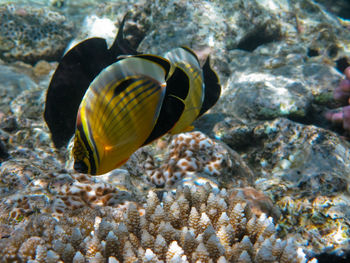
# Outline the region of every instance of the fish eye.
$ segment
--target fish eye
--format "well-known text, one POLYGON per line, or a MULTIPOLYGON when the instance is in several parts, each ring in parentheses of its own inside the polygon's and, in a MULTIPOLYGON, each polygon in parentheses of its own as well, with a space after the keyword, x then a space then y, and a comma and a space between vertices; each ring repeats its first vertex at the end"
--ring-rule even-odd
POLYGON ((74 162, 74 170, 81 173, 88 173, 88 168, 86 164, 82 161, 78 161, 74 162))

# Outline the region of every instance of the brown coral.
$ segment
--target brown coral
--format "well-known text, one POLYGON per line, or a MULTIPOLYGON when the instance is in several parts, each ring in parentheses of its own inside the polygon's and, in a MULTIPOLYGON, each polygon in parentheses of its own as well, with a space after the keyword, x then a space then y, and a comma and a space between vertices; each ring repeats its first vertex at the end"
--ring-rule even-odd
POLYGON ((216 192, 207 184, 203 186, 178 188, 175 194, 167 191, 161 201, 153 192, 149 193, 145 207, 145 212, 135 203, 128 203, 125 211, 125 206, 85 208, 66 214, 58 221, 47 215, 35 215, 26 223, 12 232, 11 236, 0 240, 0 255, 5 261, 16 260, 35 260, 39 262, 56 262, 60 260, 64 262, 120 262, 225 262, 307 262, 301 250, 297 251, 297 246, 293 239, 282 240, 278 238, 272 219, 263 214, 257 217, 246 204, 236 200, 231 199, 225 189, 216 192))
POLYGON ((221 170, 227 167, 231 167, 232 163, 228 157, 228 153, 226 149, 202 133, 195 131, 197 132, 183 133, 176 136, 171 142, 169 147, 169 151, 166 162, 159 167, 156 167, 153 158, 149 156, 145 165, 145 170, 149 180, 157 186, 171 186, 186 176, 190 176, 195 173, 204 173, 211 176, 216 176, 220 175, 221 170))

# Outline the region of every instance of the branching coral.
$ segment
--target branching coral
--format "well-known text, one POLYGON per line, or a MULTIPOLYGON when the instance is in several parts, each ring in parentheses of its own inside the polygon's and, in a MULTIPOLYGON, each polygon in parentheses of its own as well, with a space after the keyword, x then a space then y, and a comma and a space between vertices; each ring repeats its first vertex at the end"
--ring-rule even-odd
POLYGON ((282 240, 278 238, 272 219, 263 214, 258 217, 252 211, 248 205, 238 199, 229 198, 230 194, 224 189, 218 192, 213 191, 209 184, 203 186, 178 188, 175 194, 171 192, 166 192, 161 201, 153 191, 149 192, 144 209, 133 202, 117 208, 84 208, 68 213, 57 221, 50 216, 44 214, 32 216, 29 222, 13 231, 8 238, 0 239, 0 249, 2 258, 6 261, 15 260, 43 262, 107 262, 179 262, 306 262, 305 255, 297 246, 293 239, 282 240))

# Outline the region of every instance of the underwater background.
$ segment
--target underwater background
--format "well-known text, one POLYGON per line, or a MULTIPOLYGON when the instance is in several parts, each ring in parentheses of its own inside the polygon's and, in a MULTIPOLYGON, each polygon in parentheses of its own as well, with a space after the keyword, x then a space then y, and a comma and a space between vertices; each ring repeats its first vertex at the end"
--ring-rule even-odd
POLYGON ((289 0, 125 1, 56 0, 46 1, 1 1, 0 11, 0 262, 349 262, 350 246, 350 155, 349 132, 328 122, 324 116, 326 112, 345 105, 333 99, 333 91, 344 77, 343 72, 350 64, 350 2, 345 0, 332 1, 289 0), (138 150, 125 165, 105 175, 91 176, 73 172, 69 149, 55 149, 43 116, 46 93, 51 77, 64 53, 82 40, 96 36, 104 38, 111 46, 120 23, 126 12, 130 13, 125 25, 125 38, 141 52, 161 55, 172 48, 184 45, 192 48, 202 60, 209 52, 212 66, 220 78, 222 90, 220 99, 210 111, 194 123, 195 131, 163 138, 138 150))

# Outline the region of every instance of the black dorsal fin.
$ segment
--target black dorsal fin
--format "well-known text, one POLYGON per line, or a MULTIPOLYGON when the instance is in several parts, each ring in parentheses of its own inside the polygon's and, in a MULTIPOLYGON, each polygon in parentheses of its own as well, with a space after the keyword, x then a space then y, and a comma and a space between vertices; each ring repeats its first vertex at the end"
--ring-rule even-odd
POLYGON ((93 79, 99 74, 101 70, 114 62, 108 51, 106 41, 101 38, 90 38, 78 44, 66 53, 59 64, 52 78, 47 92, 44 116, 46 122, 51 132, 54 144, 58 148, 66 145, 74 133, 77 114, 80 103, 85 93, 93 79))
POLYGON ((137 47, 134 48, 130 46, 130 45, 127 40, 124 39, 124 27, 126 19, 129 14, 130 13, 126 13, 123 18, 121 23, 120 23, 117 35, 112 45, 109 50, 116 59, 119 55, 135 55, 142 54, 136 51, 137 47))
POLYGON ((199 65, 200 63, 200 62, 197 56, 194 52, 193 50, 186 46, 181 46, 181 48, 182 48, 194 56, 198 63, 199 65))
POLYGON ((166 59, 162 57, 156 55, 148 54, 140 54, 135 56, 136 57, 143 58, 156 63, 162 67, 165 71, 166 72, 165 77, 166 80, 168 77, 169 72, 171 67, 170 62, 166 59))
POLYGON ((112 46, 108 49, 105 39, 99 38, 91 38, 81 42, 66 53, 60 62, 52 78, 47 92, 44 116, 46 122, 50 130, 55 147, 59 148, 66 145, 75 132, 75 125, 78 109, 81 101, 92 80, 105 68, 118 60, 119 55, 139 54, 127 44, 123 37, 123 29, 127 15, 126 13, 120 25, 118 33, 112 46))
POLYGON ((164 98, 160 113, 156 124, 150 135, 146 140, 143 145, 143 146, 148 144, 167 133, 176 123, 179 119, 185 107, 183 101, 176 97, 172 96, 168 96, 164 98))
POLYGON ((205 89, 205 94, 203 103, 198 117, 202 115, 203 114, 215 104, 219 98, 221 93, 221 88, 220 84, 219 79, 216 73, 211 69, 209 55, 202 68, 204 81, 205 89))
POLYGON ((167 81, 166 93, 161 108, 160 113, 155 126, 150 135, 146 140, 143 145, 145 145, 162 136, 170 130, 177 122, 180 118, 184 110, 185 106, 183 101, 186 97, 188 93, 189 89, 189 79, 185 72, 176 66, 175 71, 167 81))

